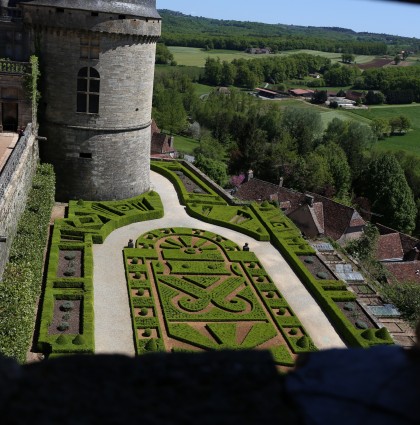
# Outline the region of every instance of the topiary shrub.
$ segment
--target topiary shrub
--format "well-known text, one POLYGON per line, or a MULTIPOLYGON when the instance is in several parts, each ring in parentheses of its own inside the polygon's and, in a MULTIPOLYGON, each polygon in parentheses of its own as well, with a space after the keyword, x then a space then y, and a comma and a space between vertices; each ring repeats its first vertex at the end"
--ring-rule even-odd
POLYGON ((68 321, 70 319, 70 315, 71 314, 67 313, 63 315, 62 318, 63 321, 68 321))
POLYGON ((262 282, 264 282, 265 278, 263 276, 259 276, 256 280, 261 283, 262 282))
POLYGON ((61 334, 60 334, 55 341, 58 345, 63 345, 67 344, 67 337, 65 335, 61 334))
POLYGON ((135 272, 134 276, 136 280, 137 279, 140 279, 142 275, 140 272, 135 272))
POLYGON ((136 257, 132 258, 132 259, 131 263, 134 264, 138 264, 138 260, 139 261, 137 257, 136 257))
POLYGON ((315 275, 319 278, 324 280, 328 279, 328 274, 325 272, 319 272, 315 275))
POLYGON ((84 207, 85 205, 85 204, 84 200, 80 199, 77 201, 77 205, 80 207, 84 207))
POLYGON ((143 296, 145 294, 145 290, 143 288, 139 288, 141 289, 138 289, 137 294, 139 296, 143 296))
POLYGON ((61 331, 66 331, 68 330, 70 326, 68 322, 63 321, 63 322, 60 323, 57 327, 58 330, 61 331))
POLYGON ((146 328, 145 330, 144 328, 144 331, 142 335, 145 337, 150 337, 152 334, 152 332, 150 328, 146 328))
POLYGON ((65 312, 73 310, 74 306, 74 303, 71 301, 64 301, 60 306, 60 310, 65 312))
POLYGON ((189 269, 191 267, 190 264, 186 263, 185 262, 182 266, 182 268, 187 269, 189 269))
POLYGON ((286 308, 282 307, 280 309, 279 307, 277 314, 280 315, 284 315, 286 312, 286 308))
POLYGON ((144 307, 142 308, 141 309, 139 313, 140 314, 138 315, 145 316, 148 314, 148 309, 144 307))
POLYGON ((376 337, 383 340, 392 340, 392 339, 387 329, 388 328, 382 327, 376 331, 376 337))
POLYGON ((309 338, 307 336, 303 336, 299 338, 296 344, 297 344, 297 346, 303 349, 308 349, 310 344, 309 343, 309 338))
POLYGON ((275 292, 273 291, 269 291, 267 294, 267 298, 270 298, 271 299, 275 297, 275 292))
POLYGON ((72 341, 73 344, 76 345, 84 345, 86 343, 85 339, 83 335, 78 334, 72 341))
POLYGON ((312 264, 314 263, 314 259, 310 257, 306 257, 304 260, 304 262, 308 264, 312 264))
POLYGON ((154 235, 150 234, 147 236, 147 239, 152 240, 150 239, 154 239, 154 235))
POLYGON ((297 335, 298 331, 296 328, 291 328, 289 331, 289 335, 297 335))
POLYGON ((256 267, 256 263, 255 262, 251 262, 249 266, 251 268, 255 268, 256 267))
POLYGON ((361 333, 362 337, 367 340, 374 340, 375 338, 375 333, 374 329, 370 328, 372 329, 367 329, 361 333))

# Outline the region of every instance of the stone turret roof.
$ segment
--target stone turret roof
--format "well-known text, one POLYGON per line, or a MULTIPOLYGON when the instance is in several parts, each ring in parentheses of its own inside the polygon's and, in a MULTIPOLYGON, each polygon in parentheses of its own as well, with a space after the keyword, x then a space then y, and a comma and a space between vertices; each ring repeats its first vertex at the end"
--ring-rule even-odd
POLYGON ((20 3, 29 3, 32 5, 53 7, 60 8, 84 10, 96 12, 113 13, 118 14, 161 19, 156 9, 156 0, 122 0, 118 1, 110 0, 33 0, 31 1, 23 1, 20 3))

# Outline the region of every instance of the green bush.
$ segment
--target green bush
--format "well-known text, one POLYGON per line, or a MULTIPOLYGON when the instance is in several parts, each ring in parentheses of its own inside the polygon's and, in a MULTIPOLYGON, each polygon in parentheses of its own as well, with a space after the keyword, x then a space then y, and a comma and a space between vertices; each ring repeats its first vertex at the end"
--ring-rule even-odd
POLYGON ((34 315, 41 289, 44 252, 47 240, 47 234, 52 208, 54 203, 55 179, 52 165, 47 164, 38 165, 37 171, 32 183, 32 188, 28 195, 26 207, 19 221, 17 231, 10 250, 9 262, 6 266, 0 286, 0 353, 6 356, 12 357, 22 363, 26 361, 26 353, 30 345, 34 328, 34 315))

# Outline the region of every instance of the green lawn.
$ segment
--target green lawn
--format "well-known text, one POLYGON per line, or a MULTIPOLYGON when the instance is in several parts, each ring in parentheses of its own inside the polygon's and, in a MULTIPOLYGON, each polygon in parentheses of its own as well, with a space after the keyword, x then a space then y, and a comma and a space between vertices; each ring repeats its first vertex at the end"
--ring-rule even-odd
POLYGON ((374 150, 383 151, 395 151, 402 150, 416 155, 420 157, 420 104, 412 104, 410 105, 387 105, 371 107, 367 110, 356 110, 349 112, 355 116, 362 117, 369 119, 378 118, 389 118, 401 115, 407 116, 411 122, 412 128, 408 133, 402 136, 393 136, 377 143, 374 150))
MULTIPOLYGON (((215 50, 205 51, 199 48, 195 48, 175 46, 169 46, 168 48, 174 56, 174 58, 179 65, 204 67, 205 62, 208 57, 219 58, 226 61, 230 61, 241 58, 250 59, 266 58, 268 55, 254 55, 243 52, 228 50, 215 50)), ((305 53, 326 57, 332 60, 332 62, 341 62, 341 54, 327 52, 307 50, 294 50, 280 53, 272 56, 287 56, 292 54, 305 53)), ((360 64, 369 62, 375 58, 375 56, 357 55, 355 57, 355 61, 360 64)))
POLYGON ((198 141, 188 137, 176 135, 174 139, 174 143, 175 149, 179 152, 185 153, 188 154, 193 154, 193 150, 200 145, 198 141))

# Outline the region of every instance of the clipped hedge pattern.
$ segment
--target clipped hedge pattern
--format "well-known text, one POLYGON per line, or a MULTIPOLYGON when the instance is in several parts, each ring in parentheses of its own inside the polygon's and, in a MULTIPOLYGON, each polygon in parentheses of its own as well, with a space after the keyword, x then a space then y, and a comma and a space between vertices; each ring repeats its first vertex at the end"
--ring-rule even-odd
MULTIPOLYGON (((42 312, 38 343, 39 349, 46 353, 94 353, 93 272, 93 261, 92 244, 97 243, 102 243, 109 233, 118 228, 136 222, 163 217, 163 208, 159 195, 153 191, 128 200, 103 202, 70 201, 68 218, 56 220, 54 227, 52 238, 46 278, 46 287, 42 307, 42 312), (57 334, 48 332, 54 316, 54 304, 56 299, 75 299, 74 296, 82 301, 81 334, 75 335, 62 334, 63 338, 58 338, 57 334), (60 258, 60 251, 79 251, 82 256, 82 273, 80 277, 72 276, 58 277, 60 258)), ((135 278, 135 274, 139 273, 147 278, 145 266, 139 263, 130 265, 130 273, 133 273, 133 282, 145 282, 135 278)), ((130 260, 135 257, 140 259, 141 255, 131 255, 130 260)))
POLYGON ((380 344, 393 344, 393 340, 387 331, 376 332, 374 337, 366 338, 363 334, 363 330, 357 329, 347 318, 336 304, 337 301, 353 301, 357 298, 355 294, 347 290, 345 285, 342 282, 317 279, 313 276, 305 265, 304 261, 300 260, 298 256, 315 255, 315 251, 311 248, 301 236, 300 232, 288 218, 277 208, 273 206, 263 207, 253 204, 251 207, 257 216, 264 224, 270 235, 271 242, 280 252, 315 299, 329 319, 334 325, 337 331, 348 345, 358 347, 368 347, 380 344))
POLYGON ((27 201, 26 208, 18 224, 17 233, 12 245, 9 260, 3 275, 3 279, 0 283, 0 351, 3 355, 15 358, 18 362, 25 363, 26 355, 30 345, 34 328, 34 321, 37 302, 41 293, 43 261, 43 257, 47 239, 47 231, 54 201, 55 183, 55 177, 52 166, 48 164, 43 164, 38 166, 27 201))
MULTIPOLYGON (((138 354, 146 353, 147 339, 156 340, 158 349, 163 349, 162 326, 157 317, 157 308, 162 308, 165 332, 171 339, 202 349, 241 349, 258 347, 278 336, 286 341, 287 347, 279 348, 278 342, 273 345, 273 355, 279 365, 293 366, 294 353, 312 351, 316 349, 298 319, 262 267, 254 253, 243 251, 234 243, 216 234, 198 229, 172 228, 154 230, 139 237, 136 242, 136 248, 124 250, 125 265, 136 344, 138 354), (152 278, 138 285, 131 279, 132 257, 137 257, 142 264, 149 264, 153 273, 152 278), (211 252, 224 261, 207 262, 201 255, 205 252, 211 252), (149 306, 153 312, 153 317, 142 317, 140 307, 149 306), (299 345, 298 341, 303 335, 308 339, 304 347, 299 345), (239 329, 247 329, 241 340, 237 341, 239 329), (284 307, 284 314, 287 318, 278 316, 278 309, 284 307), (292 326, 300 330, 296 335, 289 332, 292 326), (171 260, 173 258, 189 259, 188 262, 171 260), (205 333, 198 330, 197 325, 205 327, 205 333), (142 330, 153 327, 154 331, 146 333, 142 330), (136 288, 145 289, 139 293, 136 288), (217 274, 223 269, 224 275, 217 274), (161 272, 164 265, 165 273, 161 272), (189 265, 188 269, 181 266, 189 265)), ((172 350, 183 349, 176 346, 172 350)))

